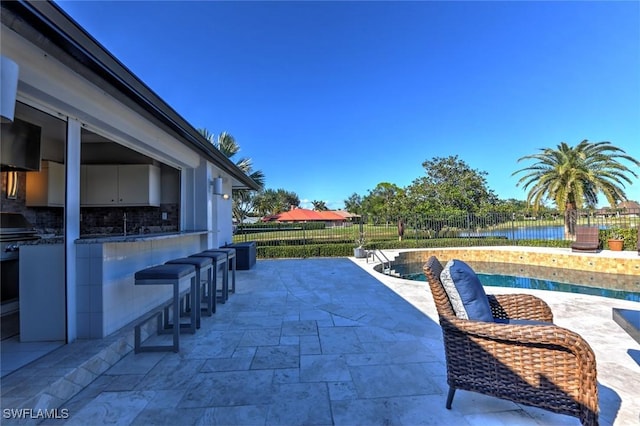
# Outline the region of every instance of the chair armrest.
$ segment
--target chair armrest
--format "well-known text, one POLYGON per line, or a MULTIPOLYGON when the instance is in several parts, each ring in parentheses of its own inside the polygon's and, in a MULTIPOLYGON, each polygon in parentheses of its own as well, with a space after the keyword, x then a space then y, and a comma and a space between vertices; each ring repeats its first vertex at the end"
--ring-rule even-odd
POLYGON ((487 295, 494 318, 505 319, 521 319, 534 320, 553 323, 553 314, 548 304, 541 299, 535 296, 527 294, 502 294, 500 295, 487 295))
MULTIPOLYGON (((448 318, 441 318, 441 324, 445 332, 459 333, 485 340, 497 341, 507 345, 511 344, 520 346, 527 345, 535 345, 554 346, 559 350, 565 350, 575 355, 582 368, 587 368, 595 365, 595 356, 591 347, 580 335, 570 330, 554 325, 515 325, 467 320, 452 317, 448 318)), ((473 340, 482 345, 481 340, 475 339, 473 340)))

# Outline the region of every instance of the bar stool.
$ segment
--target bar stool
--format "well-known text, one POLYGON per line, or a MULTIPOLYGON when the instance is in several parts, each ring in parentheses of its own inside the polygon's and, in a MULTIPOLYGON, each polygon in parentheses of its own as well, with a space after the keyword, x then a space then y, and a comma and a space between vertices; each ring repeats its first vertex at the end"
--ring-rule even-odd
POLYGON ((195 254, 188 257, 197 259, 202 258, 206 259, 209 263, 210 267, 205 269, 208 273, 205 285, 201 289, 200 298, 201 314, 208 316, 212 316, 212 314, 216 312, 216 299, 215 295, 216 291, 217 269, 217 265, 214 263, 212 258, 208 256, 204 256, 197 254, 195 254))
POLYGON ((227 254, 227 262, 230 264, 232 272, 232 282, 231 286, 229 290, 230 293, 235 293, 236 285, 236 260, 237 262, 236 253, 236 248, 222 247, 221 248, 209 249, 206 251, 221 252, 227 254))
POLYGON ((211 296, 214 298, 214 305, 216 299, 217 299, 224 304, 228 298, 228 265, 226 255, 222 253, 216 252, 203 251, 188 257, 207 257, 211 258, 213 265, 213 291, 211 296), (221 298, 217 298, 217 270, 219 266, 222 266, 223 274, 222 283, 221 298))
MULTIPOLYGON (((220 298, 223 300, 222 303, 225 303, 228 299, 230 291, 231 292, 229 284, 229 258, 228 253, 218 249, 207 249, 201 253, 204 253, 210 255, 214 254, 218 256, 223 256, 225 264, 223 265, 221 264, 223 268, 223 296, 220 298)), ((235 258, 234 261, 235 264, 235 258)))
MULTIPOLYGON (((163 306, 165 314, 164 324, 168 329, 168 310, 171 306, 173 310, 173 324, 171 324, 173 336, 173 345, 152 345, 141 347, 140 328, 142 324, 138 324, 135 328, 135 352, 152 351, 161 351, 170 349, 175 352, 179 352, 179 335, 182 328, 188 328, 190 331, 195 332, 195 316, 192 315, 190 324, 180 324, 180 299, 182 294, 187 292, 188 288, 182 292, 183 284, 189 283, 193 289, 196 277, 196 273, 194 265, 180 264, 165 264, 151 267, 141 270, 135 273, 135 285, 169 285, 173 286, 173 295, 168 307, 163 306)), ((157 329, 158 333, 161 334, 163 330, 157 329)))
POLYGON ((185 257, 168 261, 164 264, 189 264, 195 266, 196 274, 195 286, 191 287, 192 298, 194 302, 190 307, 191 311, 195 310, 196 326, 199 329, 201 325, 201 306, 202 284, 204 280, 206 288, 210 288, 211 284, 212 270, 212 262, 211 258, 205 257, 185 257), (206 275, 206 280, 202 277, 206 275))

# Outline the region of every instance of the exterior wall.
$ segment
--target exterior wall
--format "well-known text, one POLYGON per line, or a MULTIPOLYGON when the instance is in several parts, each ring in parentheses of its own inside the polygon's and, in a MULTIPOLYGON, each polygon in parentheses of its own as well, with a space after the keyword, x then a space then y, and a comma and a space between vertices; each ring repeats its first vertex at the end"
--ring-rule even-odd
MULTIPOLYGON (((108 91, 89 82, 72 69, 33 45, 3 25, 1 29, 2 53, 20 65, 17 100, 73 124, 75 141, 68 148, 73 155, 66 155, 67 188, 79 188, 79 172, 80 162, 79 141, 80 129, 84 128, 168 165, 180 171, 180 231, 205 231, 198 235, 125 243, 101 243, 89 244, 86 240, 74 243, 79 236, 79 197, 70 197, 65 206, 66 219, 74 221, 66 225, 67 293, 68 339, 104 337, 143 314, 152 306, 162 300, 168 289, 138 288, 134 286, 133 274, 139 269, 219 245, 232 239, 231 202, 221 203, 212 196, 209 183, 214 166, 181 141, 139 113, 109 95, 108 91)), ((231 179, 226 176, 225 190, 231 192, 231 179)))
POLYGON ((231 199, 232 189, 230 179, 223 175, 223 194, 228 194, 230 198, 226 199, 219 195, 213 195, 213 202, 214 208, 213 217, 216 223, 216 228, 212 228, 218 230, 217 235, 217 239, 215 243, 215 247, 220 247, 233 242, 232 209, 232 197, 231 199))

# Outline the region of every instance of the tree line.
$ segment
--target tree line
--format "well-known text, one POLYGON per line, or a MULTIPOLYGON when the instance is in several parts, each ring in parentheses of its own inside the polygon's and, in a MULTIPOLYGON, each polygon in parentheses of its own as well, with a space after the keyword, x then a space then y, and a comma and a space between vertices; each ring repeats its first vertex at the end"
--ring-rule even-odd
MULTIPOLYGON (((487 172, 471 168, 466 162, 457 156, 434 157, 421 163, 425 173, 406 187, 401 187, 389 182, 381 182, 365 195, 354 193, 344 201, 344 209, 352 213, 373 218, 394 218, 421 215, 459 214, 463 213, 482 214, 492 212, 529 212, 538 216, 562 213, 565 217, 565 235, 573 234, 572 221, 575 217, 574 209, 595 208, 601 193, 612 207, 627 199, 625 188, 638 178, 636 171, 628 167, 624 161, 640 168, 640 162, 606 140, 594 143, 584 140, 574 146, 562 142, 554 148, 542 148, 538 153, 521 157, 518 162, 533 160, 533 164, 515 171, 512 175, 522 175, 517 184, 528 191, 527 200, 500 199, 488 185, 486 180, 487 172)), ((261 191, 233 190, 233 218, 239 223, 251 216, 263 217, 280 213, 300 205, 300 199, 295 192, 284 189, 265 189, 266 178, 260 170, 253 170, 251 158, 241 158, 235 164, 261 187, 261 191)), ((230 159, 241 150, 231 134, 223 132, 217 138, 205 129, 200 129, 201 134, 230 159)), ((327 210, 326 203, 314 199, 312 203, 314 210, 327 210)))

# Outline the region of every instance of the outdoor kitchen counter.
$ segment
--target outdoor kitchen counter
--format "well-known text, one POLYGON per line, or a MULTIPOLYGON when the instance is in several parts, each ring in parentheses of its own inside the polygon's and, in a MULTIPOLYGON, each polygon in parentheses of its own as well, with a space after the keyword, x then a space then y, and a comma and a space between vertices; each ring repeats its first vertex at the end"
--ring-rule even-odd
POLYGON ((78 338, 103 338, 135 320, 171 297, 171 290, 162 286, 135 286, 135 273, 148 267, 163 264, 170 260, 186 257, 208 248, 211 235, 208 231, 186 231, 158 234, 106 235, 86 235, 75 241, 76 259, 78 338))

